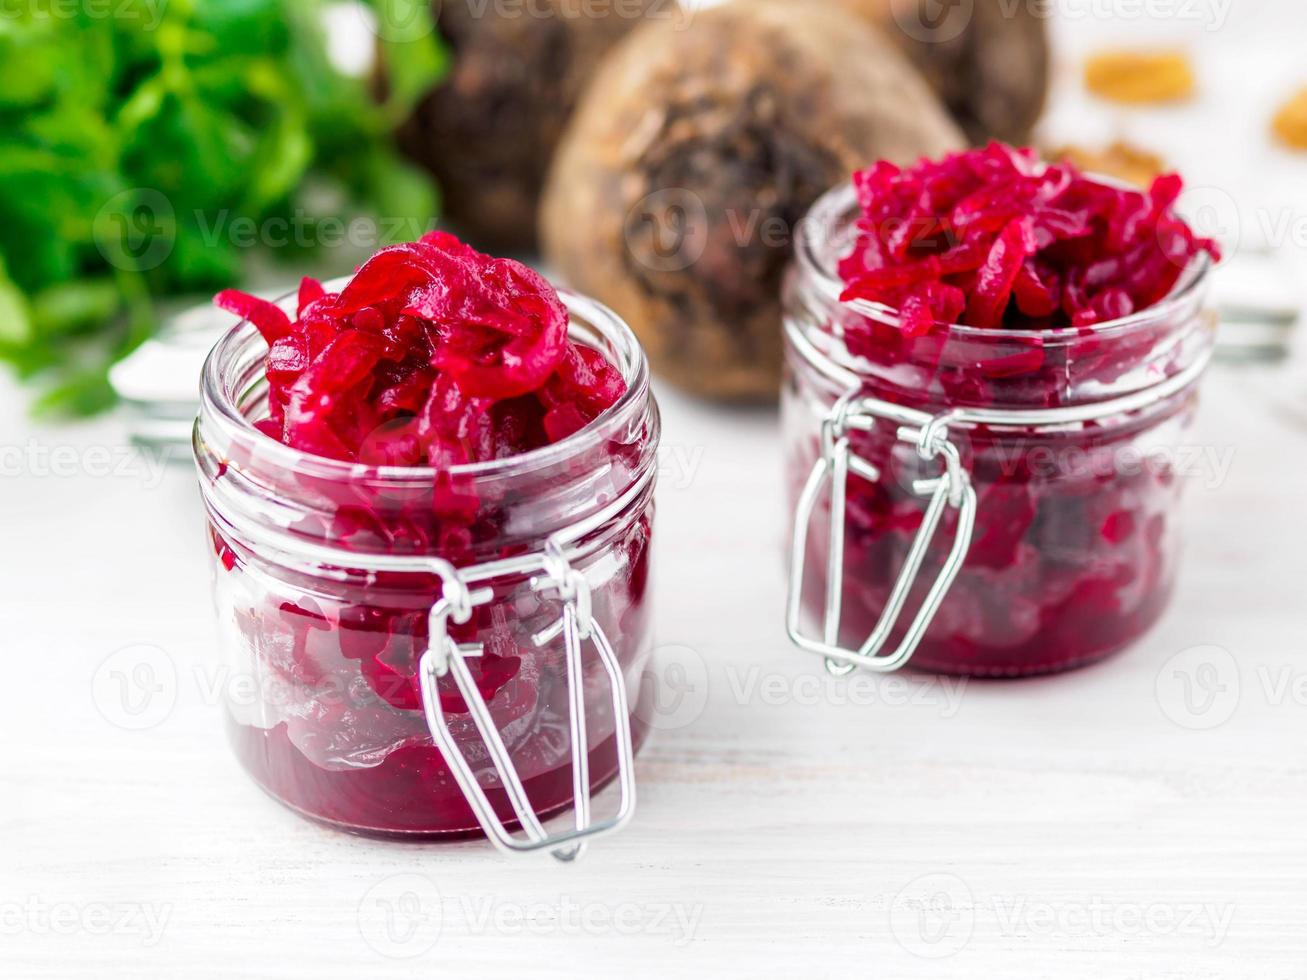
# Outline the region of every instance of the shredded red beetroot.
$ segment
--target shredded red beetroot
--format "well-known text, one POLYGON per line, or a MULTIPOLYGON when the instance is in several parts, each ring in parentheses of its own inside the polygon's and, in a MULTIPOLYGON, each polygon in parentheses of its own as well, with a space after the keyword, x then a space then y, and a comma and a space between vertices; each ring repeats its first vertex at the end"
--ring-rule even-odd
MULTIPOLYGON (((487 480, 448 467, 517 455, 560 441, 590 424, 624 395, 627 384, 601 351, 569 341, 567 308, 547 281, 518 263, 486 257, 443 233, 378 252, 338 294, 306 278, 293 318, 268 302, 234 291, 219 295, 217 305, 253 322, 267 342, 268 413, 255 426, 269 437, 310 454, 373 465, 430 465, 440 470, 426 487, 414 489, 356 473, 322 476, 296 462, 248 461, 247 468, 304 504, 290 531, 359 554, 440 556, 459 567, 541 548, 531 529, 566 520, 575 500, 592 492, 598 504, 610 502, 609 490, 632 478, 649 431, 625 426, 592 451, 527 468, 528 476, 487 480)), ((224 577, 249 578, 236 589, 235 623, 279 697, 263 706, 258 724, 233 718, 244 762, 266 788, 302 812, 371 834, 468 832, 478 826, 426 724, 418 668, 430 642, 430 610, 443 589, 437 573, 347 570, 294 575, 238 548, 214 525, 213 548, 224 577)), ((449 625, 453 640, 483 647, 468 666, 538 810, 551 813, 570 802, 574 781, 568 746, 556 737, 568 724, 561 646, 543 646, 534 638, 561 615, 558 604, 523 582, 497 581, 495 601, 475 607, 466 623, 449 625)), ((648 608, 645 598, 652 511, 645 499, 631 502, 594 534, 608 543, 585 564, 602 561, 605 570, 593 589, 593 614, 625 664, 647 646, 648 608)), ((596 787, 616 770, 616 749, 610 740, 592 742, 591 775, 596 787)), ((438 683, 440 706, 451 715, 465 715, 469 706, 451 677, 438 683)), ((503 819, 513 817, 502 788, 486 788, 503 819)))
POLYGON ((1197 237, 1172 208, 1183 186, 1178 175, 1159 176, 1147 192, 1110 186, 1091 179, 1069 164, 1043 166, 1033 150, 1018 150, 996 143, 985 148, 922 162, 906 171, 884 161, 853 177, 863 214, 856 247, 839 265, 846 300, 869 300, 899 310, 901 330, 911 338, 929 333, 936 324, 960 323, 974 327, 1037 330, 1087 328, 1146 309, 1165 298, 1200 252, 1219 260, 1220 250, 1214 241, 1197 237))
MULTIPOLYGON (((1216 244, 1199 238, 1171 211, 1182 185, 1179 177, 1162 177, 1146 192, 1107 187, 1066 166, 1041 167, 1032 153, 995 145, 903 171, 884 162, 854 177, 861 207, 856 246, 839 266, 847 299, 867 299, 898 310, 898 322, 842 308, 823 325, 867 364, 863 392, 933 414, 956 406, 1024 410, 1062 407, 1089 398, 1103 399, 1179 373, 1211 339, 1198 329, 1196 306, 1128 331, 1103 331, 1098 325, 1154 306, 1175 290, 1181 276, 1202 253, 1218 258, 1216 244), (979 337, 944 328, 955 323, 999 330, 979 337), (1072 327, 1073 335, 1052 342, 1041 330, 1072 327)), ((1175 571, 1177 534, 1172 518, 1182 486, 1170 461, 1155 454, 1180 446, 1197 392, 1192 388, 1135 414, 1065 427, 961 426, 953 433, 978 498, 974 533, 965 562, 912 660, 918 668, 985 676, 1016 676, 1060 670, 1102 658, 1141 637, 1165 609, 1175 571), (1157 464, 1136 468, 1130 460, 1146 456, 1157 464)), ((897 427, 880 425, 849 435, 853 451, 883 475, 881 480, 849 479, 843 549, 843 641, 858 646, 877 626, 915 543, 924 507, 913 483, 939 470, 905 446, 897 427)), ((787 395, 806 407, 790 413, 796 495, 821 452, 816 425, 799 421, 823 391, 800 373, 787 395)), ((813 524, 809 559, 815 568, 828 567, 828 530, 813 524)), ((943 548, 938 538, 913 594, 909 607, 922 603, 943 548)), ((804 604, 816 620, 824 613, 825 583, 810 575, 804 604)), ((955 525, 949 517, 941 534, 945 542, 955 525)))
POLYGON ((428 465, 443 468, 515 455, 559 441, 586 426, 621 397, 626 385, 618 370, 601 353, 568 340, 568 310, 548 281, 518 262, 485 256, 448 234, 436 232, 413 243, 383 249, 362 266, 340 294, 328 293, 310 278, 301 285, 295 322, 273 303, 236 291, 221 292, 214 301, 223 309, 252 321, 268 343, 269 417, 258 424, 264 433, 302 451, 341 460, 386 465, 428 465))

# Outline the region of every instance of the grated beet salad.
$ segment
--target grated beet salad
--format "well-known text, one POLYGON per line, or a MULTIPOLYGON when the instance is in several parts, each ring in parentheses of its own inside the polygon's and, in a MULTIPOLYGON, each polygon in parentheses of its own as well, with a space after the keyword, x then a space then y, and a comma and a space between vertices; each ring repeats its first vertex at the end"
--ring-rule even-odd
POLYGON ((856 247, 838 265, 846 286, 842 300, 871 300, 900 310, 902 334, 913 338, 932 332, 938 324, 961 324, 981 329, 1046 330, 1089 328, 1148 309, 1168 296, 1191 263, 1202 251, 1219 260, 1219 248, 1213 240, 1199 238, 1172 209, 1184 186, 1175 174, 1157 177, 1147 191, 1107 185, 1083 174, 1070 164, 1042 166, 1033 150, 1017 150, 995 143, 984 149, 920 163, 905 171, 885 161, 853 176, 861 210, 856 247))
MULTIPOLYGON (((787 293, 787 319, 859 375, 862 394, 936 415, 952 408, 1037 410, 1089 405, 1147 389, 1194 366, 1210 350, 1212 327, 1202 314, 1206 272, 1220 256, 1215 242, 1198 237, 1173 209, 1183 185, 1177 176, 1160 177, 1146 190, 1106 184, 1067 165, 1043 166, 1032 151, 994 145, 901 169, 882 162, 854 176, 855 214, 835 218, 824 239, 854 243, 796 270, 787 293), (842 291, 837 302, 815 301, 804 277, 836 277, 842 291)), ((1183 478, 1175 465, 1197 394, 1193 385, 1136 411, 1070 425, 951 426, 978 497, 977 524, 968 557, 912 663, 925 669, 988 676, 1012 676, 1061 670, 1101 658, 1135 641, 1161 615, 1172 587, 1178 543, 1175 511, 1183 478)), ((876 483, 850 478, 844 561, 845 601, 841 642, 856 649, 875 627, 922 520, 923 503, 911 482, 938 472, 884 425, 851 435, 853 449, 883 473, 876 483)), ((817 422, 841 393, 800 353, 792 350, 786 414, 795 493, 818 455, 817 422)), ((956 521, 949 515, 910 601, 915 610, 948 547, 956 521)), ((809 567, 824 569, 828 508, 811 529, 809 567)), ((813 575, 803 607, 819 619, 825 584, 813 575)))
POLYGON ((568 340, 568 312, 551 284, 518 262, 485 256, 446 233, 436 232, 414 243, 385 248, 364 265, 342 292, 328 294, 316 280, 303 280, 294 322, 276 304, 231 290, 216 296, 217 306, 255 323, 268 345, 269 418, 256 423, 265 434, 299 450, 339 460, 441 468, 485 462, 538 449, 574 434, 618 400, 626 389, 620 373, 599 352, 568 340))
MULTIPOLYGON (((546 280, 519 263, 480 254, 446 233, 378 251, 338 293, 306 278, 291 316, 277 304, 231 290, 216 297, 217 305, 254 323, 265 342, 266 412, 251 421, 261 435, 306 454, 286 462, 252 442, 211 461, 201 456, 202 477, 279 505, 258 519, 275 523, 290 513, 287 530, 297 538, 364 555, 432 555, 460 566, 538 551, 546 535, 620 495, 650 459, 657 421, 619 431, 571 453, 559 444, 593 425, 628 392, 623 373, 604 352, 569 337, 570 308, 546 280), (478 475, 476 465, 508 462, 549 447, 560 451, 514 475, 478 475), (382 477, 377 466, 414 468, 382 477)), ((382 835, 476 833, 477 824, 426 728, 416 668, 429 639, 427 616, 442 587, 435 574, 360 569, 301 565, 233 532, 209 504, 218 565, 220 615, 230 617, 245 666, 259 679, 259 702, 231 707, 233 736, 242 762, 269 792, 303 813, 351 830, 382 835)), ((523 581, 506 581, 452 636, 485 647, 469 664, 538 811, 548 813, 569 805, 572 789, 565 672, 560 644, 535 645, 530 638, 555 623, 561 607, 523 581)), ((580 565, 593 587, 594 613, 627 670, 637 672, 648 645, 646 590, 652 506, 646 496, 594 534, 595 556, 580 565)), ((591 718, 591 770, 596 786, 614 774, 613 718, 591 718)), ((485 759, 462 698, 448 677, 441 685, 441 704, 474 759, 485 759)), ((503 793, 487 771, 489 794, 504 818, 512 817, 503 793)))

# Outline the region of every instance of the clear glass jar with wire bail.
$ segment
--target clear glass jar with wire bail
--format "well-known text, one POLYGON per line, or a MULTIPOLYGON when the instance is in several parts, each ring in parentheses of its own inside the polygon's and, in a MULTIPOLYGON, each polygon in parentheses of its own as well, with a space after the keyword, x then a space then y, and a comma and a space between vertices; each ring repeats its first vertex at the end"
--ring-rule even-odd
POLYGON ((1164 302, 1129 317, 1085 329, 1027 331, 952 326, 917 337, 904 336, 893 309, 862 301, 842 302, 837 263, 853 246, 859 209, 854 187, 844 184, 819 201, 801 227, 785 291, 786 377, 782 395, 787 484, 795 510, 786 629, 797 646, 825 657, 831 671, 918 669, 975 676, 1012 677, 1066 670, 1107 657, 1137 641, 1164 613, 1177 575, 1181 490, 1202 460, 1186 442, 1203 372, 1211 356, 1217 320, 1206 304, 1212 260, 1199 255, 1164 302), (844 341, 854 330, 873 339, 853 355, 844 341))
POLYGON ((589 837, 624 824, 634 805, 633 757, 647 732, 639 702, 647 695, 651 629, 648 587, 659 420, 643 352, 629 328, 606 307, 565 292, 572 339, 606 354, 628 385, 623 398, 583 429, 551 446, 496 461, 445 470, 350 464, 307 454, 266 437, 253 426, 266 413, 265 342, 248 321, 234 328, 211 353, 204 371, 194 446, 208 522, 229 734, 240 761, 263 790, 305 816, 351 832, 393 839, 485 835, 511 851, 549 850, 562 859, 574 858, 589 837), (592 815, 591 794, 614 779, 621 787, 610 813, 592 815), (550 834, 542 822, 570 809, 571 826, 550 834))

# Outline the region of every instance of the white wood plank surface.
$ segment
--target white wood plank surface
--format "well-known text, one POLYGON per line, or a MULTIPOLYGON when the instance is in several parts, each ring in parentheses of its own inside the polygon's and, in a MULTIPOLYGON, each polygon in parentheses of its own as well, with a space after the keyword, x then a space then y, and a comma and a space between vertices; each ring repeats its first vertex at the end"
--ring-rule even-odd
POLYGON ((19 392, 4 387, 0 445, 23 447, 28 473, 3 479, 0 629, 8 678, 0 693, 0 975, 35 980, 231 977, 789 975, 895 977, 1307 977, 1307 620, 1301 596, 1307 572, 1302 505, 1304 429, 1283 409, 1290 370, 1220 368, 1212 374, 1194 445, 1238 448, 1223 486, 1189 488, 1189 544, 1177 602, 1161 626, 1131 652, 1097 668, 1035 682, 960 685, 917 676, 832 682, 782 638, 782 509, 774 416, 713 411, 665 396, 669 458, 659 502, 658 640, 683 671, 665 693, 687 695, 639 758, 640 807, 634 824, 575 867, 502 858, 481 843, 419 847, 365 842, 309 825, 267 799, 237 770, 196 670, 214 648, 196 488, 184 465, 151 476, 140 457, 125 456, 116 419, 68 428, 38 427, 21 419, 19 392), (141 643, 162 649, 176 673, 134 732, 95 679, 109 655, 141 643), (1206 714, 1186 710, 1176 669, 1196 673, 1206 655, 1224 688, 1206 714), (77 475, 44 474, 33 446, 79 462, 77 475), (132 471, 95 477, 95 446, 132 461, 132 471), (387 900, 401 913, 386 931, 387 900), (1214 645, 1229 655, 1183 652, 1214 645))

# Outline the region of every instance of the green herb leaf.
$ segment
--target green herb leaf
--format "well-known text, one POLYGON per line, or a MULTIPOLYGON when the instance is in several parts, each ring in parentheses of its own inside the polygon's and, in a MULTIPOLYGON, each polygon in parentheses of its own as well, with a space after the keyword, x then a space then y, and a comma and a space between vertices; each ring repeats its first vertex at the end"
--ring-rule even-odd
POLYGON ((23 294, 5 273, 3 263, 0 263, 0 345, 6 346, 19 347, 28 343, 33 335, 32 317, 26 300, 23 294))
MULTIPOLYGON (((437 203, 427 178, 400 162, 391 140, 392 128, 443 71, 444 55, 427 0, 373 0, 388 84, 384 103, 378 104, 374 79, 344 76, 328 58, 322 13, 329 0, 113 0, 113 17, 47 0, 25 0, 0 19, 0 354, 21 374, 54 385, 39 402, 43 410, 90 412, 108 403, 107 366, 151 334, 158 321, 154 300, 237 284, 246 262, 262 252, 300 259, 313 243, 279 231, 324 217, 314 201, 379 215, 389 240, 412 236, 428 226, 437 203)), ((324 266, 341 265, 346 249, 324 256, 324 266)))
POLYGON ((95 280, 82 280, 58 284, 47 288, 34 296, 31 303, 31 324, 47 338, 53 335, 73 333, 106 325, 121 311, 123 303, 118 284, 112 278, 95 280))

